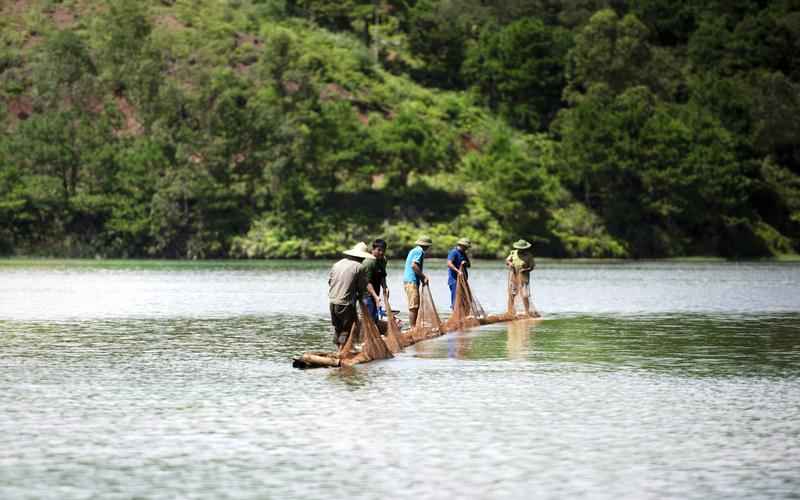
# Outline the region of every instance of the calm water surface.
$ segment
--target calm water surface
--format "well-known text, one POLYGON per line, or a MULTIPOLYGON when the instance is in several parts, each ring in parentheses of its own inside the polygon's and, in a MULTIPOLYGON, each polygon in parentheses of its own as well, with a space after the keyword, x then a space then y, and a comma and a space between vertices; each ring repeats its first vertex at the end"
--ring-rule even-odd
MULTIPOLYGON (((800 498, 800 264, 666 263, 589 264, 542 262, 535 273, 535 301, 546 320, 491 326, 452 334, 417 345, 394 358, 346 370, 293 370, 289 358, 304 351, 330 348, 326 293, 327 263, 196 264, 85 262, 23 264, 0 260, 0 499, 263 498, 691 498, 800 498)), ((472 272, 473 290, 489 312, 504 309, 505 278, 501 264, 480 261, 472 272)), ((446 312, 449 299, 443 261, 426 261, 439 311, 446 312)), ((399 262, 394 262, 389 277, 394 308, 405 310, 399 262)))

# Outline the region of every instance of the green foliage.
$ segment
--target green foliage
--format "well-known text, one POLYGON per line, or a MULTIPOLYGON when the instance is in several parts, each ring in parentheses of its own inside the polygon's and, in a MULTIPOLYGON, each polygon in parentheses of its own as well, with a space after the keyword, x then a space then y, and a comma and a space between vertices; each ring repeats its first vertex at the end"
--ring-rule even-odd
POLYGON ((650 58, 650 48, 647 42, 648 30, 634 15, 630 14, 620 19, 613 10, 607 9, 598 12, 592 17, 587 25, 579 31, 575 38, 575 45, 571 55, 572 65, 567 95, 573 100, 577 99, 576 93, 584 92, 595 86, 602 85, 614 93, 619 93, 628 87, 636 85, 642 82, 641 68, 650 58))
POLYGON ((537 241, 537 252, 557 256, 639 257, 708 254, 743 257, 791 253, 800 249, 800 27, 798 2, 628 0, 415 0, 266 0, 68 1, 34 0, 0 5, 0 252, 51 255, 198 258, 225 257, 334 257, 355 241, 382 236, 390 241, 390 255, 403 256, 421 231, 435 237, 434 255, 444 255, 460 236, 471 238, 478 256, 502 256, 518 237, 537 241))
POLYGON ((546 127, 561 106, 561 94, 566 82, 564 72, 566 55, 572 43, 571 33, 561 28, 546 27, 540 19, 524 18, 510 24, 497 32, 492 26, 485 29, 478 42, 471 47, 463 70, 467 82, 478 86, 482 94, 488 96, 488 104, 508 118, 511 123, 523 129, 538 130, 546 127))
POLYGON ((557 179, 548 172, 556 161, 552 143, 543 137, 534 137, 528 142, 514 141, 509 130, 500 128, 484 154, 471 154, 466 157, 462 169, 462 175, 474 184, 478 202, 504 227, 513 228, 522 234, 531 235, 538 234, 543 237, 549 207, 554 204, 560 187, 557 179))
POLYGON ((708 112, 691 107, 671 106, 660 103, 645 87, 635 87, 616 97, 605 95, 588 97, 579 105, 564 115, 560 131, 564 138, 565 163, 573 186, 581 191, 584 200, 608 221, 611 234, 630 242, 632 255, 679 255, 689 252, 724 253, 725 217, 739 215, 744 208, 749 182, 746 170, 735 161, 735 144, 730 136, 708 112))
POLYGON ((573 202, 564 207, 554 209, 548 227, 549 231, 558 238, 561 249, 554 253, 559 256, 620 258, 628 257, 629 253, 624 243, 617 240, 608 234, 601 218, 580 203, 573 202))
POLYGON ((421 58, 424 64, 413 73, 421 81, 444 88, 457 88, 461 86, 460 71, 465 55, 466 27, 457 10, 461 2, 421 0, 409 10, 409 31, 408 36, 410 49, 421 58))

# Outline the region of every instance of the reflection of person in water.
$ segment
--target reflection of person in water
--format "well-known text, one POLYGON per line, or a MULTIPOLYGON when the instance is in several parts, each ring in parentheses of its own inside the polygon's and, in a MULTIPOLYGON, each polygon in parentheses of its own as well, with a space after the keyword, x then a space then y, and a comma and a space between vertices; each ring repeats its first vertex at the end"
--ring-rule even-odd
POLYGON ((465 359, 466 355, 469 351, 471 346, 471 342, 467 332, 457 331, 447 336, 448 344, 448 357, 455 359, 465 359))
POLYGON ((508 322, 507 339, 507 350, 508 358, 520 360, 527 359, 530 351, 529 340, 536 333, 532 330, 537 321, 527 320, 508 322))

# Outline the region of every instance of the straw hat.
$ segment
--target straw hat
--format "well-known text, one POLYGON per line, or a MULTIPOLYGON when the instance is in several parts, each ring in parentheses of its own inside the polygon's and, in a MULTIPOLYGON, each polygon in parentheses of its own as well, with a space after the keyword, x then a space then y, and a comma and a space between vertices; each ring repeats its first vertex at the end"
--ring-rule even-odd
POLYGON ((531 248, 532 244, 524 240, 520 239, 512 245, 516 249, 522 250, 531 248))
POLYGON ((458 245, 462 246, 466 248, 470 248, 471 246, 471 241, 467 238, 462 238, 457 241, 457 245, 458 245))
POLYGON ((360 242, 354 246, 354 247, 343 252, 346 255, 358 258, 373 258, 372 254, 368 252, 368 248, 367 244, 363 242, 360 242))
POLYGON ((416 240, 415 244, 421 246, 432 246, 432 239, 428 236, 421 236, 416 240))

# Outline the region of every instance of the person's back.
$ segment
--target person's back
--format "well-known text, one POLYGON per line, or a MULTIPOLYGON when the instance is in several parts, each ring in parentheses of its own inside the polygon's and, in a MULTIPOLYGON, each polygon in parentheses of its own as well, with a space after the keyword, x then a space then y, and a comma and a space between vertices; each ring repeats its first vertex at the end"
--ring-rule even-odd
POLYGON ((335 263, 331 270, 329 276, 329 302, 333 304, 344 305, 355 304, 358 296, 360 274, 363 274, 361 263, 348 258, 344 258, 335 263))
POLYGON ((334 330, 334 343, 340 347, 345 344, 352 328, 357 318, 356 302, 366 288, 366 282, 361 264, 364 259, 371 256, 366 250, 366 244, 362 242, 343 252, 347 257, 338 261, 333 265, 329 274, 329 305, 332 325, 334 330))
POLYGON ((507 259, 516 272, 523 273, 520 275, 527 275, 534 266, 535 268, 534 258, 532 253, 526 250, 512 250, 507 259))

